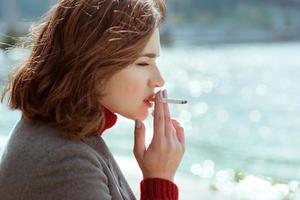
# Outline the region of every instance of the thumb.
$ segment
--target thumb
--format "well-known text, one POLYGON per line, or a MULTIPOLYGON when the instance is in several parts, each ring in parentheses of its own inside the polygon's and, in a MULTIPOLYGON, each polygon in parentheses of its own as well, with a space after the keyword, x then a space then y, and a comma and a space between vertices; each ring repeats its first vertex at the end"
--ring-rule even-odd
POLYGON ((146 149, 145 144, 145 128, 143 122, 139 120, 135 120, 134 140, 134 147, 133 151, 135 156, 137 159, 141 159, 143 156, 146 149))

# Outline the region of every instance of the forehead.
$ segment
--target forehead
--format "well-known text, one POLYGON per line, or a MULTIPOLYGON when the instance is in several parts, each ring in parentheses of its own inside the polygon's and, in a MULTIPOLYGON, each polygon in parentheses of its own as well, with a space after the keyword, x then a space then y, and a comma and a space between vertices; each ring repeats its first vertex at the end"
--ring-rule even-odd
POLYGON ((158 56, 160 55, 160 42, 159 33, 158 29, 156 29, 151 36, 149 40, 146 45, 141 54, 144 55, 149 56, 147 57, 152 57, 154 56, 155 58, 155 55, 158 56))

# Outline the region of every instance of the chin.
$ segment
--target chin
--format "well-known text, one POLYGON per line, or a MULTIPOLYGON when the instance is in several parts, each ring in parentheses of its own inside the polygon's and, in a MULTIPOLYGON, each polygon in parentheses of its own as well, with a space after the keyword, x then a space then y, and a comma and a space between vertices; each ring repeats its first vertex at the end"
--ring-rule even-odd
POLYGON ((119 114, 128 119, 134 120, 138 120, 143 121, 148 117, 149 113, 148 114, 149 110, 150 109, 141 108, 140 109, 136 109, 135 112, 132 112, 128 113, 130 112, 119 113, 119 114))
POLYGON ((133 120, 137 120, 144 121, 148 116, 148 110, 146 112, 142 112, 136 113, 136 115, 126 117, 133 120))
POLYGON ((132 117, 131 119, 136 120, 138 120, 143 121, 147 118, 148 114, 146 115, 140 115, 132 117))

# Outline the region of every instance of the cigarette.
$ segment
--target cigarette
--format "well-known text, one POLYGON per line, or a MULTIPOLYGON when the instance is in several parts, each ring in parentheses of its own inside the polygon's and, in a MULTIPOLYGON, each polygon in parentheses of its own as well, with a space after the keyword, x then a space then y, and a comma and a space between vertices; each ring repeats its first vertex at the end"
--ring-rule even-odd
MULTIPOLYGON (((162 98, 162 102, 164 103, 179 104, 187 104, 187 100, 175 99, 166 98, 162 98)), ((152 99, 149 100, 152 101, 154 102, 155 100, 155 98, 152 98, 152 99)))
POLYGON ((162 99, 163 103, 180 104, 187 104, 187 100, 175 99, 168 99, 164 98, 162 99))

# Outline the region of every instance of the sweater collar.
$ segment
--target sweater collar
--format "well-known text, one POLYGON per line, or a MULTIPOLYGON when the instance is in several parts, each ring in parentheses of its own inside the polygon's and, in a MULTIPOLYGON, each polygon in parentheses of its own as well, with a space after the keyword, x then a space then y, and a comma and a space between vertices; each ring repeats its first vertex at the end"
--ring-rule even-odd
POLYGON ((117 115, 112 112, 105 107, 103 105, 102 107, 105 114, 105 124, 102 130, 99 131, 99 135, 102 135, 104 131, 110 128, 115 125, 115 124, 117 120, 117 115))

